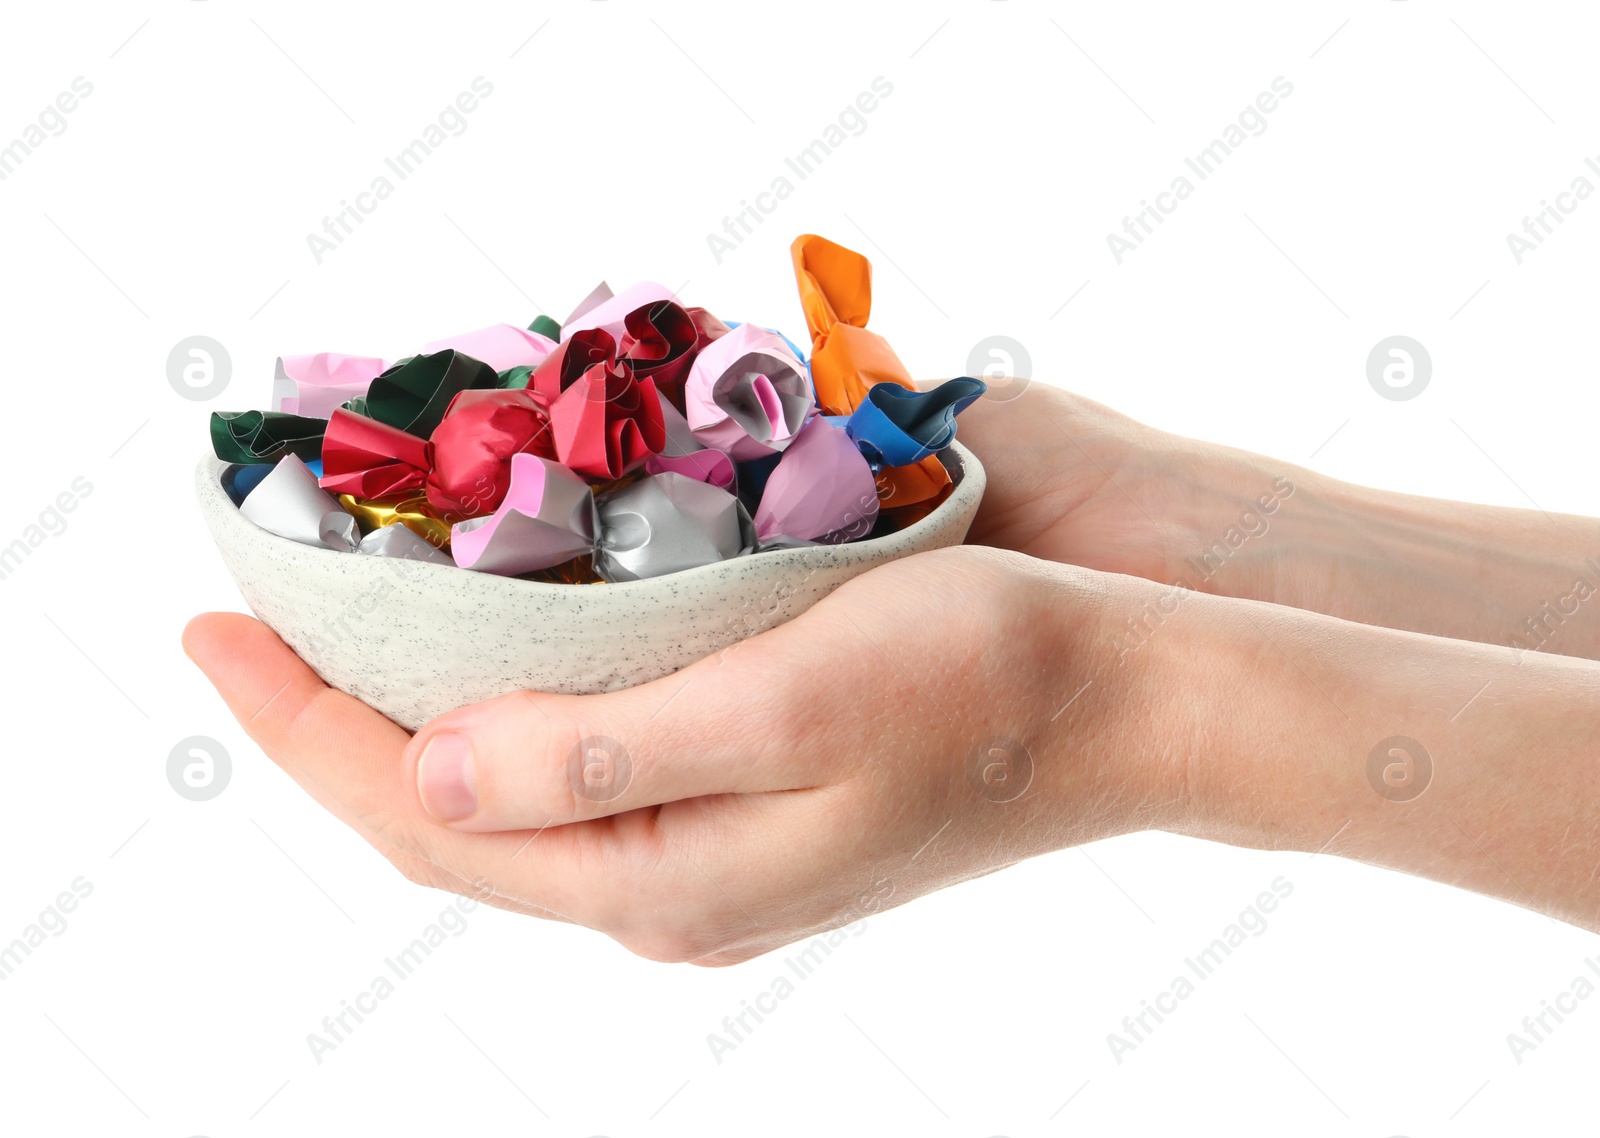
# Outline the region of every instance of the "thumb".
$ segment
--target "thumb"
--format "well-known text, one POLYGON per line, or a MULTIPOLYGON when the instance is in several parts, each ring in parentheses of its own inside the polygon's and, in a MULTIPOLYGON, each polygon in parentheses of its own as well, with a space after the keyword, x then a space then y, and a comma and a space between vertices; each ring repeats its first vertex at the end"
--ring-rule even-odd
POLYGON ((578 696, 517 692, 451 712, 423 726, 407 746, 405 770, 414 778, 422 808, 436 820, 459 830, 476 832, 534 828, 612 815, 642 807, 713 794, 741 794, 808 788, 826 779, 807 758, 806 739, 827 716, 817 702, 815 675, 838 671, 825 648, 807 633, 803 616, 656 681, 615 693, 578 696))

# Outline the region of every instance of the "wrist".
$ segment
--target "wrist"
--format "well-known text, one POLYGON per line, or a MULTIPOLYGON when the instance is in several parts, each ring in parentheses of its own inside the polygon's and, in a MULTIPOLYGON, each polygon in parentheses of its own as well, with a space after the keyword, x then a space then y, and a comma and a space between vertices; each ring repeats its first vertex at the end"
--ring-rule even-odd
POLYGON ((1153 494, 1158 510, 1155 516, 1185 520, 1168 531, 1164 544, 1165 580, 1201 593, 1280 603, 1287 593, 1298 591, 1293 579, 1306 570, 1300 543, 1308 512, 1326 516, 1324 480, 1310 471, 1263 456, 1187 439, 1174 439, 1166 449, 1158 484, 1153 494))
POLYGON ((1198 743, 1194 714, 1197 707, 1221 707, 1227 696, 1209 664, 1196 653, 1195 605, 1209 599, 1178 586, 1050 562, 1031 561, 1038 579, 1035 627, 1041 640, 1037 650, 1047 690, 1037 693, 1034 738, 1044 802, 1053 821, 1054 849, 1144 829, 1184 830, 1190 823, 1191 803, 1187 793, 1188 765, 1198 743))
POLYGON ((1126 815, 1125 830, 1154 828, 1248 848, 1316 850, 1370 793, 1363 764, 1345 760, 1358 752, 1362 760, 1415 694, 1412 685, 1375 683, 1378 654, 1404 652, 1388 639, 1404 636, 1301 611, 1129 578, 1110 578, 1132 587, 1108 590, 1104 683, 1115 704, 1116 755, 1139 808, 1126 815), (1326 817, 1342 812, 1333 826, 1325 826, 1326 817))
POLYGON ((1184 677, 1189 687, 1178 719, 1188 743, 1184 787, 1187 806, 1176 832, 1248 848, 1336 854, 1406 869, 1406 857, 1427 861, 1426 844, 1463 839, 1451 817, 1466 818, 1466 803, 1477 791, 1465 769, 1468 750, 1483 750, 1489 779, 1497 748, 1514 746, 1515 730, 1491 747, 1482 744, 1506 727, 1503 700, 1516 670, 1502 650, 1362 623, 1282 605, 1266 605, 1231 597, 1197 597, 1184 636, 1174 637, 1174 654, 1206 665, 1184 677), (1437 760, 1457 767, 1446 780, 1433 781, 1437 760))

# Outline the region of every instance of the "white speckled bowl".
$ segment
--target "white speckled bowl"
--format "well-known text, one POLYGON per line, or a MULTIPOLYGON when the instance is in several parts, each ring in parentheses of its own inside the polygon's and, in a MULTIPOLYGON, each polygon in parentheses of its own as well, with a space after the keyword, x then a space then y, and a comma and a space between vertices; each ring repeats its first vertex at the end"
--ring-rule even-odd
POLYGON ((208 455, 196 467, 196 491, 204 518, 248 606, 328 683, 359 698, 410 731, 445 711, 520 689, 581 694, 621 689, 662 676, 794 617, 848 579, 898 557, 962 542, 985 490, 985 473, 972 453, 956 443, 939 455, 956 483, 951 495, 927 518, 895 534, 848 544, 766 552, 647 580, 612 584, 570 585, 533 582, 434 564, 337 552, 277 537, 244 518, 221 487, 222 462, 208 455))

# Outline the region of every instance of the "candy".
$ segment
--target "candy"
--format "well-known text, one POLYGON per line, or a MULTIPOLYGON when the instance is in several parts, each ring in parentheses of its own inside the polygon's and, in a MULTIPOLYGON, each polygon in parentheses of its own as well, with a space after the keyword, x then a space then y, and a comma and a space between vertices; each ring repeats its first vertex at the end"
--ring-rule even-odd
POLYGON ((331 550, 413 560, 558 584, 636 581, 775 550, 854 541, 910 523, 934 508, 951 486, 938 454, 955 439, 956 416, 986 390, 979 379, 960 378, 922 393, 882 337, 865 329, 871 301, 871 267, 862 255, 810 234, 794 242, 792 260, 811 339, 811 359, 774 328, 720 319, 648 281, 615 294, 602 283, 560 325, 542 315, 527 328, 504 322, 431 342, 389 366, 380 358, 326 352, 277 360, 273 410, 215 413, 210 424, 214 452, 228 464, 223 485, 246 518, 282 537, 331 550))

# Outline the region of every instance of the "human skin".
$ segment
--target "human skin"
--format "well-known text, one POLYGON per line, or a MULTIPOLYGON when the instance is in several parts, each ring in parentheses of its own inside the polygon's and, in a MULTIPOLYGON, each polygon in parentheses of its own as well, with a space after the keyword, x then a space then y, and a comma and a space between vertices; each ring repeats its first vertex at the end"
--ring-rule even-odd
POLYGON ((184 645, 267 754, 414 881, 474 895, 511 910, 588 924, 651 959, 730 964, 1030 856, 1151 827, 1258 848, 1324 851, 1464 886, 1600 931, 1600 826, 1593 756, 1600 741, 1600 665, 1575 656, 1594 651, 1596 618, 1583 605, 1554 623, 1540 653, 1502 646, 1544 599, 1566 594, 1600 531, 1591 521, 1409 498, 1350 487, 1265 458, 1169 436, 1037 383, 1012 402, 981 401, 962 416, 962 438, 983 458, 991 482, 968 545, 900 560, 850 582, 791 622, 654 683, 602 696, 511 695, 441 716, 412 737, 374 711, 323 684, 263 625, 239 614, 207 614, 190 623, 184 645), (1204 578, 1188 559, 1221 540, 1265 494, 1273 511, 1204 578), (584 767, 625 751, 628 771, 615 798, 587 789, 584 767), (1433 770, 1406 769, 1380 742, 1401 735, 1422 744, 1433 770), (1423 793, 1400 802, 1382 771, 1423 793))
POLYGON ((969 541, 1015 549, 1032 556, 1175 583, 1201 591, 1302 608, 1369 624, 1508 646, 1600 659, 1600 606, 1572 605, 1573 584, 1580 573, 1600 589, 1600 569, 1583 565, 1592 556, 1600 565, 1600 522, 1592 518, 1430 499, 1347 484, 1276 459, 1163 433, 1086 399, 1035 384, 1010 403, 978 402, 960 417, 960 438, 983 458, 992 480, 969 541), (1245 541, 1206 578, 1199 556, 1216 547, 1252 507, 1271 536, 1245 541), (1272 515, 1259 510, 1259 496, 1272 494, 1279 477, 1295 487, 1272 515))

